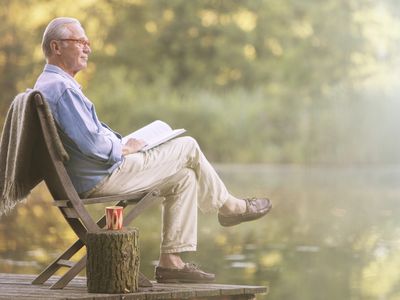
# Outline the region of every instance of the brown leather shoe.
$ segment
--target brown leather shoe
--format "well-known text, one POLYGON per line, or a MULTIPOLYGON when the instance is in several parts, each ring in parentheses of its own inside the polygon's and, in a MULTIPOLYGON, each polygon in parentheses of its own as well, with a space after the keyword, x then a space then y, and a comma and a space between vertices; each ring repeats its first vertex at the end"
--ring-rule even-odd
POLYGON ((194 264, 190 263, 186 263, 182 269, 170 268, 166 268, 158 266, 155 269, 155 277, 158 283, 207 283, 211 282, 215 280, 215 274, 205 272, 199 269, 199 267, 194 264))
POLYGON ((219 222, 222 226, 233 226, 239 224, 243 222, 254 220, 260 218, 268 213, 272 207, 272 204, 270 200, 266 198, 252 198, 243 200, 246 201, 246 212, 238 214, 226 215, 218 214, 218 218, 219 222))

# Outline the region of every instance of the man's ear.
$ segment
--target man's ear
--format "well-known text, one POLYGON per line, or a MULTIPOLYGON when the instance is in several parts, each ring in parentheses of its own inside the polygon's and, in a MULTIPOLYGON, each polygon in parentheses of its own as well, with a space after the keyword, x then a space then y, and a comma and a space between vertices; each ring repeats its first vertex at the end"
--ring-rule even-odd
POLYGON ((55 55, 61 55, 61 48, 59 43, 56 42, 58 41, 52 40, 50 43, 50 47, 52 51, 55 55))

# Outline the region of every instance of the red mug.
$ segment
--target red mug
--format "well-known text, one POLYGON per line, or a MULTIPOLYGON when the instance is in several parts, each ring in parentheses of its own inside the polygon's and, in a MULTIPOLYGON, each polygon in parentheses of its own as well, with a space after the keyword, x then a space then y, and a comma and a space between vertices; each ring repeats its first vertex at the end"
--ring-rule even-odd
POLYGON ((107 229, 110 230, 118 230, 122 229, 123 221, 123 207, 121 206, 111 206, 105 208, 106 214, 106 221, 107 229))

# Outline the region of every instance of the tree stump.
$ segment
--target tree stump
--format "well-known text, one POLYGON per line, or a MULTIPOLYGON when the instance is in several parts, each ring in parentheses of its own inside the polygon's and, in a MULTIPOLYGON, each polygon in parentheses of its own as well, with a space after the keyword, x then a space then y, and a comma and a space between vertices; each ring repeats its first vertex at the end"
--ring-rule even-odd
POLYGON ((139 261, 140 262, 138 239, 138 230, 135 228, 123 228, 122 230, 114 231, 103 230, 87 234, 87 282, 88 292, 93 293, 128 293, 138 291, 139 261))

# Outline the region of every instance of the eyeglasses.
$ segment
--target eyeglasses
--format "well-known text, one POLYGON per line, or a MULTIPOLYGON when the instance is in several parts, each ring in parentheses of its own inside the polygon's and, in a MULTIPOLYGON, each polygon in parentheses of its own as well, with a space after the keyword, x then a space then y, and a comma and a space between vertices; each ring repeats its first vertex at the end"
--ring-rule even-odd
POLYGON ((79 46, 83 47, 88 46, 86 47, 90 47, 90 42, 89 40, 79 39, 59 39, 59 41, 69 41, 78 43, 79 46))

